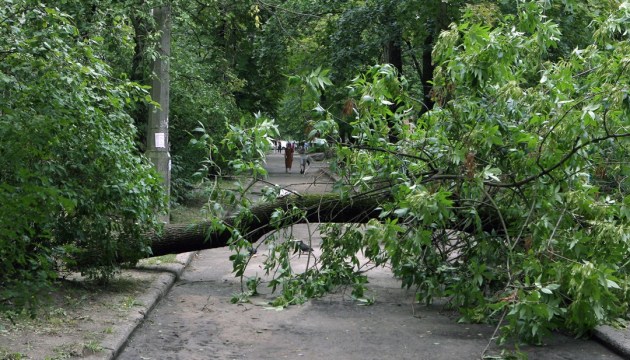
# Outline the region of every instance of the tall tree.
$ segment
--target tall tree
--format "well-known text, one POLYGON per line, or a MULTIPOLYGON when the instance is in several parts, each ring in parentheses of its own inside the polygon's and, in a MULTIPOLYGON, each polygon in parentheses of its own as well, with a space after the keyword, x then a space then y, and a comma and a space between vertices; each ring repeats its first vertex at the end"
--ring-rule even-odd
MULTIPOLYGON (((288 34, 289 41, 296 42, 296 46, 289 46, 289 56, 297 60, 288 62, 286 72, 290 74, 305 75, 319 66, 331 69, 331 80, 336 83, 346 83, 369 66, 380 63, 390 63, 396 68, 399 76, 404 74, 409 81, 410 86, 418 88, 423 94, 424 100, 418 115, 432 108, 431 87, 433 72, 432 50, 438 34, 452 21, 458 19, 464 1, 451 2, 406 0, 407 1, 363 1, 327 2, 314 4, 298 1, 286 2, 276 7, 275 16, 284 19, 277 21, 304 24, 296 27, 298 29, 288 34)), ((324 108, 335 108, 340 121, 344 122, 341 112, 348 99, 347 88, 328 88, 321 101, 324 108)), ((286 121, 290 122, 297 115, 288 110, 296 108, 297 99, 289 94, 285 99, 286 121)), ((392 104, 392 112, 396 113, 396 105, 392 104)))
MULTIPOLYGON (((165 195, 170 198, 171 180, 171 157, 169 151, 169 120, 170 98, 170 68, 171 46, 172 14, 170 6, 166 5, 151 10, 159 33, 159 43, 156 56, 153 62, 153 75, 151 91, 151 98, 157 103, 149 107, 147 128, 146 149, 145 154, 150 160, 162 178, 165 195)), ((167 214, 163 218, 164 222, 169 223, 169 214, 167 210, 167 214)))

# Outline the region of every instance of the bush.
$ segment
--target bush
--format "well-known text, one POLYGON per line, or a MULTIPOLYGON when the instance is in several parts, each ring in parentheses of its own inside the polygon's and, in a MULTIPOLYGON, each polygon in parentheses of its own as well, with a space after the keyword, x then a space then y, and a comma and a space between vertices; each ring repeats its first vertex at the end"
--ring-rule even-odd
POLYGON ((8 305, 29 306, 34 304, 37 292, 50 286, 60 268, 78 270, 91 277, 106 280, 112 275, 121 261, 132 263, 148 254, 150 250, 143 234, 157 224, 156 213, 164 207, 164 197, 159 177, 134 147, 135 127, 125 110, 126 105, 145 98, 145 92, 136 85, 113 80, 107 65, 93 55, 95 42, 82 40, 66 15, 40 5, 26 7, 24 0, 0 5, 0 18, 5 19, 0 25, 0 95, 0 202, 3 208, 0 217, 0 308, 8 305))

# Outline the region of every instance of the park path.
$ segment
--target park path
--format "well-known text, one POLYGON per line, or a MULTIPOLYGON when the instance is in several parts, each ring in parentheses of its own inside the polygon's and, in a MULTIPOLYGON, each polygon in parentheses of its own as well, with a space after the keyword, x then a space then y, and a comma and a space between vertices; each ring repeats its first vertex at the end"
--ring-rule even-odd
MULTIPOLYGON (((240 282, 232 275, 228 248, 200 251, 177 283, 148 316, 144 323, 133 335, 118 359, 182 359, 325 359, 329 360, 410 359, 444 360, 465 359, 478 359, 491 338, 494 328, 488 325, 457 324, 455 315, 438 304, 427 307, 413 303, 413 293, 405 291, 386 269, 376 269, 369 272, 371 294, 377 299, 374 305, 361 306, 352 300, 344 288, 325 297, 279 311, 269 308, 268 301, 272 298, 264 284, 259 288, 263 294, 252 298, 250 303, 236 305, 229 303, 232 295, 241 291, 240 282)), ((556 335, 545 347, 521 347, 530 359, 621 359, 597 342, 556 335)), ((322 175, 323 163, 313 164, 306 175, 299 175, 299 163, 295 161, 292 174, 285 174, 282 155, 273 154, 268 158, 269 182, 300 192, 327 192, 331 189, 330 179, 322 175)), ((294 226, 293 237, 313 240, 313 256, 319 256, 319 236, 316 224, 294 226)), ((263 277, 262 263, 266 247, 261 246, 246 275, 263 277)), ((297 267, 304 266, 309 255, 302 254, 294 259, 297 267)))
POLYGON ((255 197, 262 187, 272 184, 277 185, 289 191, 295 191, 299 193, 326 193, 331 191, 333 183, 332 179, 327 174, 328 164, 324 161, 313 161, 307 166, 305 174, 300 174, 299 156, 295 156, 292 167, 291 172, 287 173, 285 169, 284 158, 284 154, 274 152, 268 155, 265 167, 268 172, 268 176, 264 182, 257 182, 252 189, 255 197))

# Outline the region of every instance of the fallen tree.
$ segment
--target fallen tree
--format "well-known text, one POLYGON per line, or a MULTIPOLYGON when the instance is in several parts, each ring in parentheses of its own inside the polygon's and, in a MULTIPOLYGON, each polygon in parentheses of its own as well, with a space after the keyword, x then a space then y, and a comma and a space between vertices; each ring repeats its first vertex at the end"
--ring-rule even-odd
MULTIPOLYGON (((464 321, 497 321, 504 334, 538 344, 556 328, 583 335, 599 324, 612 323, 626 316, 630 294, 630 263, 626 257, 630 249, 630 199, 628 195, 628 75, 628 40, 619 41, 621 32, 626 31, 626 8, 602 20, 593 44, 561 61, 550 61, 547 51, 560 33, 532 4, 527 17, 506 16, 496 27, 455 25, 442 34, 434 50, 436 65, 432 94, 437 107, 414 119, 414 110, 423 107, 407 91, 392 66, 374 66, 349 86, 355 101, 352 144, 338 144, 334 160, 336 174, 347 181, 325 196, 292 196, 243 210, 239 216, 192 226, 167 226, 162 234, 151 239, 154 255, 226 246, 235 232, 238 236, 231 258, 236 276, 241 276, 249 292, 254 294, 260 279, 244 277, 249 257, 245 247, 273 229, 301 222, 348 223, 323 227, 319 256, 300 273, 294 271, 291 242, 271 242, 264 266, 271 287, 282 291, 274 306, 288 306, 318 296, 340 284, 352 286, 354 298, 362 298, 368 281, 363 270, 370 266, 387 266, 403 285, 414 290, 418 301, 431 302, 433 298, 446 297, 451 305, 460 310, 464 321), (395 143, 388 140, 393 125, 399 136, 395 143), (351 223, 370 223, 361 229, 351 223), (397 110, 393 114, 390 105, 395 103, 397 110)), ((313 125, 313 136, 336 138, 338 133, 333 113, 313 125)), ((239 134, 232 141, 245 152, 258 148, 239 134)), ((253 130, 248 138, 257 139, 253 130)))
POLYGON ((295 218, 294 224, 309 222, 326 223, 363 223, 370 219, 378 217, 380 213, 377 209, 381 201, 385 200, 386 196, 382 194, 365 195, 342 199, 337 194, 325 194, 323 195, 293 195, 280 198, 274 202, 258 204, 251 209, 251 221, 237 225, 238 216, 229 217, 223 220, 224 227, 218 230, 214 227, 212 222, 204 222, 197 224, 188 224, 166 225, 162 232, 151 234, 151 242, 152 256, 186 252, 227 246, 232 234, 231 229, 240 226, 240 232, 249 242, 256 242, 261 236, 275 229, 271 224, 271 215, 278 209, 286 211, 294 207, 304 211, 306 215, 295 218))
MULTIPOLYGON (((345 223, 362 224, 371 219, 392 220, 391 216, 383 216, 381 205, 391 200, 391 195, 387 188, 367 193, 358 194, 348 197, 341 197, 337 194, 316 194, 290 195, 279 198, 272 202, 265 202, 257 204, 250 209, 249 221, 243 223, 237 214, 220 221, 222 226, 216 227, 217 222, 208 221, 195 224, 168 224, 159 232, 155 232, 150 235, 151 256, 157 256, 209 249, 227 246, 232 235, 232 229, 238 228, 240 234, 248 241, 252 243, 258 240, 264 235, 277 229, 272 223, 272 214, 278 210, 287 212, 291 209, 297 209, 302 215, 284 219, 284 227, 297 224, 307 223, 345 223)), ((482 231, 499 233, 503 232, 501 221, 491 207, 484 207, 476 210, 483 212, 480 229, 476 229, 463 213, 448 224, 450 229, 467 232, 482 231)))

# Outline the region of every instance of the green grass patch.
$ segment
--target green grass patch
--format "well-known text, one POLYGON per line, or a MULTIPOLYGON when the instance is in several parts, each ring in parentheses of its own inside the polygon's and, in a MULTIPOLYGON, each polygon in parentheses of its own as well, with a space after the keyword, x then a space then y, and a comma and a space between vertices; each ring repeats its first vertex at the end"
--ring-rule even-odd
POLYGON ((139 265, 157 265, 171 263, 176 263, 177 261, 176 254, 169 254, 161 256, 155 257, 140 260, 138 264, 139 265))

